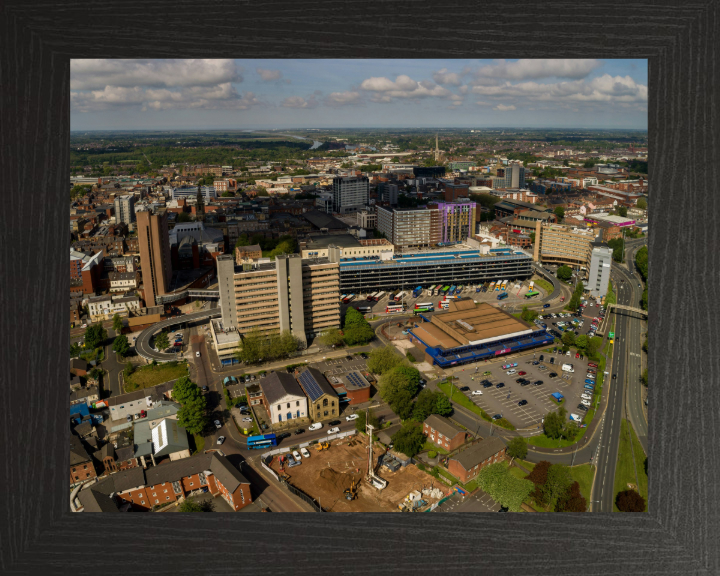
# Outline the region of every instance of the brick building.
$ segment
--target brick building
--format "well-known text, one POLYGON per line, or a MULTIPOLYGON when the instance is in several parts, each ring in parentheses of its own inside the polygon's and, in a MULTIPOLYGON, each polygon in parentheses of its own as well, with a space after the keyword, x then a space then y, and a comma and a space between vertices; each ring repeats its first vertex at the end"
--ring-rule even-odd
POLYGON ((506 453, 506 446, 498 437, 491 437, 476 444, 466 449, 451 457, 448 462, 448 471, 454 476, 460 480, 463 484, 474 478, 486 466, 504 460, 506 453))
POLYGON ((449 451, 459 448, 466 440, 466 432, 445 418, 438 415, 431 415, 423 422, 423 433, 436 445, 449 451))

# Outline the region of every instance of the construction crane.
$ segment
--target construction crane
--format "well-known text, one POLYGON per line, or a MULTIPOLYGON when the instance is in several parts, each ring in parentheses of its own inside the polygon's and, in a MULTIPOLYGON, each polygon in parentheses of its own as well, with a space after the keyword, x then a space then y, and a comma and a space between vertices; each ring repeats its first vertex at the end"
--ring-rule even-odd
POLYGON ((379 490, 384 489, 387 485, 387 481, 377 476, 374 471, 372 452, 373 444, 373 434, 374 426, 369 424, 369 407, 366 411, 366 432, 369 439, 368 462, 366 481, 372 486, 379 490))

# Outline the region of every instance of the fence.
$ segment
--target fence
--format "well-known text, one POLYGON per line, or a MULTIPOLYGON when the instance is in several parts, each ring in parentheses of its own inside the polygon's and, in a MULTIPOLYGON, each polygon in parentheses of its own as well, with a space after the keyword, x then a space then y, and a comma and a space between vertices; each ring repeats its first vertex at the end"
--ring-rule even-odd
POLYGON ((324 512, 320 505, 314 499, 298 488, 289 483, 286 479, 283 479, 279 482, 292 493, 300 498, 306 502, 313 507, 313 511, 320 512, 324 512))
POLYGON ((441 499, 437 502, 431 505, 431 507, 427 510, 424 511, 426 512, 431 512, 433 511, 445 502, 450 499, 454 496, 454 493, 451 494, 441 499))
POLYGON ((276 472, 266 465, 264 461, 261 460, 261 464, 263 468, 269 472, 275 479, 275 480, 279 481, 279 477, 276 472))
POLYGON ((328 435, 326 439, 321 439, 310 441, 286 448, 278 448, 264 453, 260 456, 263 461, 268 457, 289 452, 295 449, 303 448, 314 444, 321 441, 327 441, 329 442, 336 439, 341 439, 356 434, 358 430, 350 430, 350 431, 338 433, 339 434, 328 435))

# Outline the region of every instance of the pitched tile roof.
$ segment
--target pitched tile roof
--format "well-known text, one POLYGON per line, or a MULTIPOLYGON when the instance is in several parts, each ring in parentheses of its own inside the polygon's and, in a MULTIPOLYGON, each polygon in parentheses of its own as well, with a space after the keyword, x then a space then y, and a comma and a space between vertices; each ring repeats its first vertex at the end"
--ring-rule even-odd
POLYGON ((334 389, 319 370, 311 367, 307 367, 298 374, 298 380, 303 389, 312 402, 318 399, 324 394, 328 394, 331 396, 338 396, 334 389))
POLYGON ((438 415, 432 414, 423 422, 438 432, 451 439, 460 433, 464 433, 462 429, 455 425, 448 419, 438 415))
POLYGON ((293 395, 302 397, 306 395, 301 387, 292 375, 285 372, 275 372, 270 374, 260 381, 260 386, 269 404, 273 404, 287 395, 293 395))
POLYGON ((120 471, 111 475, 115 483, 115 492, 124 492, 124 491, 142 486, 145 486, 145 471, 141 466, 120 471))
POLYGON ((116 502, 110 495, 116 491, 113 477, 111 476, 78 493, 78 498, 83 506, 85 512, 100 512, 104 513, 113 512, 119 512, 116 502))
POLYGON ((469 470, 478 464, 497 453, 505 448, 505 444, 498 437, 493 437, 482 441, 460 452, 451 458, 459 463, 465 470, 469 470))
POLYGON ((215 453, 212 458, 210 469, 223 486, 232 494, 240 484, 251 484, 238 469, 230 463, 228 459, 215 453))
POLYGON ((213 452, 208 454, 199 454, 168 463, 163 463, 149 469, 145 472, 147 485, 151 486, 165 482, 172 482, 210 469, 210 464, 213 456, 213 452))

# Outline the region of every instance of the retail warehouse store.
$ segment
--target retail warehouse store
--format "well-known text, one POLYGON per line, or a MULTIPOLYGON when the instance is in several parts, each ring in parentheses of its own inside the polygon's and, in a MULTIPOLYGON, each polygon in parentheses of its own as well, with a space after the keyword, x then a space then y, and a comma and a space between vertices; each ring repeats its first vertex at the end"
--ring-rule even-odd
POLYGON ((425 358, 428 363, 444 368, 456 365, 470 363, 520 351, 552 343, 554 339, 545 331, 516 318, 504 311, 486 303, 476 305, 470 298, 450 302, 448 312, 443 314, 435 314, 427 321, 418 324, 409 331, 409 339, 425 352, 425 358))
MULTIPOLYGON (((402 255, 397 255, 387 260, 380 260, 359 258, 350 261, 338 258, 340 269, 340 292, 360 294, 382 290, 413 289, 418 286, 426 287, 439 284, 453 284, 457 285, 476 284, 494 281, 498 279, 519 280, 529 279, 532 275, 532 258, 526 253, 508 248, 489 249, 485 255, 477 249, 459 250, 444 252, 431 251, 402 255)), ((333 255, 329 253, 329 258, 333 260, 333 255)))

